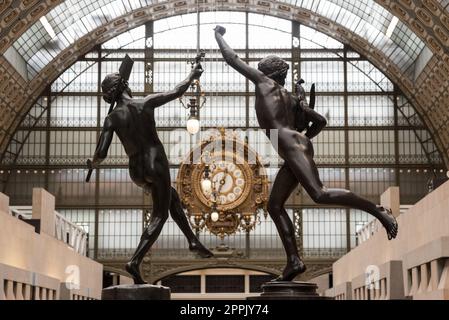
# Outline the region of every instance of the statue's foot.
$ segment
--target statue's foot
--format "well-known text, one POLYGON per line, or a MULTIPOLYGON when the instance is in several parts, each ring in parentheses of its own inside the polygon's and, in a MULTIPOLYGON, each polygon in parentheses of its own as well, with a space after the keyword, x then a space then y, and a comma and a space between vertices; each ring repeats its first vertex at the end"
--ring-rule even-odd
POLYGON ((202 258, 210 258, 214 256, 212 252, 205 247, 199 242, 194 242, 189 245, 189 250, 196 253, 197 254, 202 258))
POLYGON ((143 279, 140 273, 139 266, 135 263, 132 261, 131 261, 127 263, 125 267, 126 271, 131 275, 133 279, 135 284, 146 284, 148 283, 144 280, 143 279))
POLYGON ((296 261, 291 263, 289 262, 284 270, 282 275, 272 281, 273 282, 288 282, 292 281, 299 275, 303 273, 307 270, 307 268, 303 261, 300 258, 296 261))
POLYGON ((384 227, 386 230, 388 238, 388 240, 392 240, 396 238, 398 234, 398 231, 399 227, 397 221, 393 215, 391 210, 383 207, 382 206, 378 206, 378 208, 382 217, 381 222, 384 227))

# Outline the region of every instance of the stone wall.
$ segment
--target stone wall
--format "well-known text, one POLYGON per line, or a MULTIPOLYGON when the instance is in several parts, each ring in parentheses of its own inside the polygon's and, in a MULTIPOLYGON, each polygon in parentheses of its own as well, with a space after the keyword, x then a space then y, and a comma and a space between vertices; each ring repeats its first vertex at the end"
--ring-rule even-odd
POLYGON ((449 181, 427 196, 398 218, 399 228, 398 238, 389 242, 383 227, 359 246, 336 262, 333 266, 333 279, 334 289, 326 291, 328 295, 336 297, 345 295, 347 299, 445 299, 449 299, 449 181), (346 290, 349 284, 350 290, 346 290))
POLYGON ((37 212, 40 216, 42 229, 40 233, 36 232, 35 227, 10 215, 7 209, 9 198, 0 193, 0 252, 0 300, 5 299, 49 300, 66 299, 74 300, 85 299, 101 299, 103 265, 77 253, 65 243, 54 238, 51 234, 51 228, 45 220, 54 213, 54 206, 51 208, 52 196, 44 191, 35 189, 34 196, 40 199, 34 199, 33 217, 37 212))

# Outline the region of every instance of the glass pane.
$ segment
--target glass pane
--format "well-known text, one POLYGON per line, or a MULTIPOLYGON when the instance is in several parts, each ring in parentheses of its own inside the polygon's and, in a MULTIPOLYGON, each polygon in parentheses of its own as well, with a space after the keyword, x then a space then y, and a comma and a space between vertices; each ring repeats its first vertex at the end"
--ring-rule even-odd
POLYGON ((302 61, 301 64, 301 77, 308 83, 315 83, 316 87, 317 93, 324 92, 340 92, 344 91, 344 81, 343 62, 333 61, 302 61))
POLYGON ((368 61, 354 61, 348 64, 348 92, 393 92, 394 87, 387 77, 368 61))
POLYGON ((394 131, 390 130, 360 130, 358 131, 349 131, 349 159, 351 163, 375 163, 382 164, 395 162, 394 131))
POLYGON ((380 203, 380 195, 384 193, 390 186, 395 186, 395 169, 377 168, 371 168, 363 169, 356 168, 358 169, 350 169, 349 173, 350 181, 350 190, 362 197, 374 203, 380 203))
POLYGON ((100 190, 99 194, 100 200, 100 204, 105 205, 118 205, 123 204, 123 199, 126 199, 126 205, 131 205, 144 206, 144 194, 143 189, 136 185, 130 178, 128 169, 102 169, 100 172, 100 190))
POLYGON ((303 243, 305 256, 310 258, 314 257, 319 258, 329 258, 342 255, 346 252, 346 210, 340 209, 302 209, 303 221, 303 243))
MULTIPOLYGON (((56 206, 66 206, 95 205, 95 183, 86 183, 85 181, 88 171, 87 169, 58 169, 48 171, 49 186, 48 191, 56 197, 56 206)), ((91 181, 95 181, 95 172, 92 176, 91 181)))
POLYGON ((51 109, 50 126, 55 127, 61 127, 65 128, 70 127, 97 127, 98 96, 57 96, 52 101, 51 109))
POLYGON ((85 165, 87 159, 91 158, 95 151, 97 143, 97 132, 93 131, 50 131, 50 158, 49 160, 51 165, 85 165))
POLYGON ((134 252, 139 242, 143 227, 143 215, 142 210, 138 209, 107 209, 99 211, 98 236, 98 259, 119 258, 129 258, 134 252))
POLYGON ((348 96, 349 125, 354 126, 394 126, 394 103, 392 98, 388 96, 348 96))

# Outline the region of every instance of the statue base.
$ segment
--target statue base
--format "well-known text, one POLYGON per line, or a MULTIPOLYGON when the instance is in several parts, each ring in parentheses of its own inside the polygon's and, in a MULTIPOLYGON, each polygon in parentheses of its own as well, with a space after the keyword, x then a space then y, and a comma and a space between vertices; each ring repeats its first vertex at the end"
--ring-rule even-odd
POLYGON ((148 301, 167 300, 171 300, 171 293, 170 288, 166 287, 146 284, 147 285, 123 285, 106 288, 102 290, 102 300, 144 300, 148 301))
POLYGON ((325 297, 320 296, 317 292, 318 287, 315 283, 299 282, 269 282, 262 285, 262 294, 257 297, 250 297, 246 300, 333 300, 333 298, 325 297))

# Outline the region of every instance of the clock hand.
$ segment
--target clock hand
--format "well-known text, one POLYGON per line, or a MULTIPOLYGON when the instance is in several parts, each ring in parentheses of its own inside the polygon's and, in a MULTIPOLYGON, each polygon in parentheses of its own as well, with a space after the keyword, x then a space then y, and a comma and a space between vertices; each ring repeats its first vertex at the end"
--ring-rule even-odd
POLYGON ((228 169, 227 168, 224 172, 223 178, 222 178, 220 182, 219 193, 221 193, 221 191, 226 182, 226 178, 228 173, 228 169))
MULTIPOLYGON (((223 177, 220 181, 220 185, 218 190, 217 195, 220 195, 221 193, 221 191, 224 186, 226 182, 226 177, 228 173, 228 169, 226 168, 224 172, 225 173, 223 177)), ((217 197, 218 199, 218 196, 217 197)))

